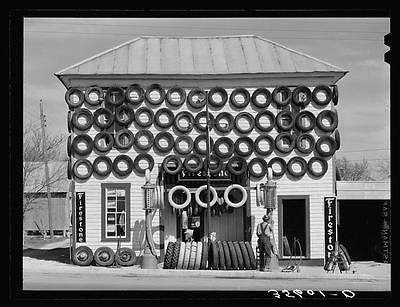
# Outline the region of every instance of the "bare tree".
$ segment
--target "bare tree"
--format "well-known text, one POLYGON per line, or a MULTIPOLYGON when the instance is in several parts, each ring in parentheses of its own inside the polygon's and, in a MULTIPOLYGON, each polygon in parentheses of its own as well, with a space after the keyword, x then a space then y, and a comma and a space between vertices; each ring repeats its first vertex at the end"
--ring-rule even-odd
POLYGON ((365 159, 361 162, 351 162, 344 157, 336 159, 336 166, 341 180, 352 181, 366 181, 375 180, 370 176, 370 172, 368 163, 365 159))
POLYGON ((378 179, 381 180, 389 180, 390 178, 390 161, 388 160, 384 160, 377 166, 376 171, 379 177, 378 179))

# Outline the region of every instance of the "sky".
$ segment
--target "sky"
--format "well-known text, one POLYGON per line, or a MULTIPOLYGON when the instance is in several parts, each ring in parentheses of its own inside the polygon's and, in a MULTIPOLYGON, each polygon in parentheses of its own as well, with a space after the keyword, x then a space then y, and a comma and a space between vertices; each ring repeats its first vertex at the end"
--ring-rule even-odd
POLYGON ((32 123, 40 126, 39 113, 39 102, 41 98, 47 122, 46 133, 51 134, 67 134, 66 117, 68 108, 64 100, 65 88, 54 75, 55 72, 142 35, 206 36, 255 34, 349 71, 337 84, 339 89, 339 102, 337 106, 341 139, 341 147, 336 156, 340 158, 344 156, 351 161, 358 162, 366 158, 371 166, 389 161, 390 149, 390 65, 384 62, 384 53, 390 49, 384 45, 383 38, 390 30, 390 18, 385 18, 151 18, 24 18, 23 72, 23 124, 32 123))

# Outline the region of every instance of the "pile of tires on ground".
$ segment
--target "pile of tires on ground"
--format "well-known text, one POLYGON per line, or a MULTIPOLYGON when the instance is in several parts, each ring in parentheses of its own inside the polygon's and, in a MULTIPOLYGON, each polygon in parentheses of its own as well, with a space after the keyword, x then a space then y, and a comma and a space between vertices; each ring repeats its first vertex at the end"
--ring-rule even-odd
POLYGON ((111 248, 106 246, 102 246, 96 249, 94 253, 90 247, 82 245, 78 247, 73 251, 72 258, 73 263, 77 265, 84 266, 88 266, 94 264, 100 266, 110 266, 116 264, 122 266, 131 266, 135 264, 136 260, 136 255, 132 248, 122 247, 118 249, 118 253, 114 252, 111 248))
POLYGON ((168 243, 164 260, 163 269, 170 269, 195 270, 206 270, 210 269, 215 270, 251 270, 257 268, 257 262, 250 242, 246 241, 215 241, 207 242, 203 240, 198 242, 193 241, 183 242, 178 240, 178 241, 168 243))

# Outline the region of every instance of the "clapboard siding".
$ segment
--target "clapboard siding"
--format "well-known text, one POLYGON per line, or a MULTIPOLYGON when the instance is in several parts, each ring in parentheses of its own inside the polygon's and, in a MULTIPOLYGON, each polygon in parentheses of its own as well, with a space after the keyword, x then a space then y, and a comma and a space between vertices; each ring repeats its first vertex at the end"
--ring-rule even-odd
MULTIPOLYGON (((143 192, 141 187, 144 183, 144 177, 138 176, 133 173, 126 178, 118 179, 111 173, 107 179, 99 180, 93 176, 85 182, 76 182, 76 191, 86 192, 86 222, 87 244, 94 249, 103 244, 115 248, 117 243, 101 243, 101 212, 101 183, 127 182, 131 184, 130 194, 131 212, 131 242, 123 242, 122 246, 133 247, 138 255, 140 248, 140 244, 143 234, 139 231, 144 219, 143 202, 143 192)), ((310 178, 307 173, 301 180, 291 180, 285 175, 278 180, 278 195, 308 195, 310 200, 310 245, 311 258, 323 258, 323 248, 324 240, 323 231, 324 227, 323 212, 323 196, 333 195, 333 184, 332 159, 328 159, 328 172, 318 180, 310 178)), ((226 228, 221 227, 222 223, 218 223, 219 229, 214 229, 220 233, 231 233, 230 238, 243 238, 243 216, 226 214, 221 217, 212 217, 212 220, 221 219, 226 219, 226 228)), ((176 219, 169 208, 165 208, 163 216, 164 222, 164 241, 175 240, 176 230, 176 219)), ((257 237, 255 233, 255 225, 260 222, 265 210, 256 206, 255 193, 253 189, 250 194, 252 223, 252 244, 255 249, 257 237)), ((216 117, 218 113, 224 111, 230 113, 234 116, 241 111, 249 112, 255 117, 259 111, 250 104, 245 110, 234 110, 228 102, 222 110, 214 110, 210 107, 210 112, 216 117)), ((158 173, 158 168, 167 154, 162 155, 156 154, 152 148, 148 153, 154 158, 155 166, 152 172, 152 180, 154 181, 158 173)), ((132 148, 126 153, 113 148, 107 155, 113 160, 117 155, 123 153, 129 155, 133 160, 138 153, 132 148)), ((153 222, 154 239, 160 248, 159 216, 157 212, 153 222)), ((317 116, 321 110, 332 108, 331 104, 325 107, 318 107, 312 102, 305 108, 317 116)), ((287 162, 292 156, 300 155, 293 150, 290 154, 284 156, 276 152, 267 157, 267 161, 276 156, 282 156, 287 162)), ((160 130, 153 125, 148 129, 155 135, 161 131, 167 131, 177 138, 172 128, 160 130)), ((151 107, 154 113, 160 108, 169 106, 164 102, 156 107, 143 103, 142 106, 151 107)), ((177 110, 172 110, 175 114, 185 110, 194 111, 185 104, 177 110)), ((87 133, 93 138, 99 132, 97 128, 93 127, 87 133)), ((226 135, 235 141, 240 135, 233 131, 226 135)), ((276 115, 279 111, 273 103, 267 109, 276 115)), ((200 133, 194 129, 188 134, 194 140, 200 133)), ((222 135, 213 130, 209 134, 215 140, 222 135)), ((254 129, 249 135, 253 140, 258 136, 259 132, 254 129)), ((310 132, 316 139, 322 134, 316 129, 310 132)), ((209 80, 209 86, 202 89, 208 90, 212 87, 220 85, 209 80)), ((135 134, 140 128, 133 124, 129 128, 135 134)), ((98 155, 93 152, 87 159, 93 161, 98 155)), ((306 155, 300 154, 307 161, 314 155, 313 153, 306 155)), ((275 138, 278 133, 275 128, 269 134, 275 138)), ((277 209, 274 213, 274 219, 278 222, 278 214, 277 209)), ((118 84, 119 80, 110 80, 109 84, 118 84)), ((127 84, 128 80, 120 80, 121 86, 127 84)), ((275 222, 275 233, 278 234, 278 223, 275 222)), ((256 88, 247 88, 251 95, 256 88)), ((254 187, 257 182, 251 181, 249 186, 254 187)), ((233 87, 226 89, 229 95, 232 91, 233 87)), ((191 88, 185 88, 188 94, 191 88)), ((272 92, 274 88, 266 87, 272 92)), ((248 159, 255 157, 254 153, 248 159)), ((301 84, 308 84, 306 80, 301 84)), ((194 112, 194 116, 200 111, 194 112)), ((272 80, 271 85, 276 82, 272 80)), ((169 206, 167 202, 164 206, 169 206)))

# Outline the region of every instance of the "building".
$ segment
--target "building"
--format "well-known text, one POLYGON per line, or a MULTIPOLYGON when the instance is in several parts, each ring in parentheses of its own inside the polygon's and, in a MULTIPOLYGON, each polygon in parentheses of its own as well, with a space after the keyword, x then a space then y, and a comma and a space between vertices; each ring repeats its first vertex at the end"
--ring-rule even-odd
MULTIPOLYGON (((274 211, 275 227, 281 260, 290 257, 284 247, 284 236, 292 243, 294 236, 300 240, 305 262, 323 264, 325 255, 324 222, 324 197, 335 196, 334 153, 338 147, 337 116, 334 109, 337 102, 337 83, 348 71, 255 35, 206 37, 139 37, 66 68, 55 74, 66 88, 70 109, 71 143, 78 135, 87 134, 93 141, 99 133, 106 131, 116 139, 123 134, 128 140, 127 149, 112 148, 104 154, 95 149, 81 152, 84 156, 72 153, 70 167, 72 173, 78 169, 76 162, 83 157, 92 163, 99 156, 108 156, 113 162, 120 155, 128 155, 133 161, 141 153, 147 153, 151 157, 140 155, 141 163, 154 164, 151 173, 153 179, 162 177, 165 190, 163 208, 157 211, 153 221, 153 238, 161 260, 168 242, 183 238, 182 228, 194 221, 200 222, 193 229, 197 241, 205 234, 206 210, 194 204, 196 188, 204 184, 204 176, 183 171, 176 175, 167 175, 163 168, 164 158, 175 153, 184 163, 185 151, 202 132, 196 128, 190 129, 190 121, 205 109, 201 98, 196 102, 196 97, 206 94, 215 104, 208 108, 216 121, 220 113, 220 130, 212 129, 210 135, 216 147, 217 140, 226 137, 234 142, 243 137, 236 148, 248 163, 258 157, 252 164, 252 175, 248 172, 238 175, 228 171, 215 175, 212 184, 216 187, 218 198, 233 183, 240 184, 248 192, 245 203, 237 208, 224 204, 214 207, 211 218, 211 230, 219 241, 249 241, 255 250, 257 242, 255 227, 265 213, 265 209, 257 204, 255 186, 261 182, 265 182, 266 162, 273 168, 277 185, 278 204, 274 211), (131 100, 127 104, 137 117, 127 127, 136 137, 127 132, 119 133, 125 127, 114 123, 111 127, 91 125, 91 116, 106 103, 96 98, 103 95, 116 106, 122 100, 131 100), (158 134, 167 131, 173 136, 175 145, 178 137, 185 143, 183 149, 169 148, 168 137, 164 148, 155 151, 155 146, 138 145, 134 142, 143 136, 151 144, 158 134), (173 209, 168 192, 176 185, 185 185, 192 194, 191 204, 182 210, 173 209), (177 128, 167 122, 152 125, 153 116, 162 108, 168 108, 175 119, 180 112, 187 111, 193 115, 181 115, 182 119, 189 122, 177 128), (88 109, 91 113, 86 116, 90 124, 79 132, 71 121, 80 109, 88 109), (290 161, 292 175, 278 162, 287 162, 294 157, 304 158, 290 161), (143 122, 139 117, 150 118, 150 126, 143 122), (94 101, 88 104, 89 93, 94 93, 94 101), (295 122, 300 110, 304 115, 295 122), (253 150, 257 139, 258 152, 253 150), (78 108, 74 108, 74 94, 78 108), (210 91, 217 95, 211 99, 210 91), (94 86, 102 89, 96 93, 94 86), (297 138, 305 132, 308 136, 297 138), (272 139, 258 137, 269 135, 272 139), (250 115, 239 115, 242 111, 250 115), (245 152, 250 148, 250 156, 245 152), (308 164, 312 164, 310 173, 308 164), (151 135, 141 132, 149 131, 151 135)), ((104 245, 116 249, 118 233, 122 235, 121 246, 132 248, 138 256, 143 242, 144 196, 142 186, 145 182, 143 172, 136 167, 130 173, 129 158, 125 165, 129 174, 121 176, 113 171, 103 177, 92 172, 90 164, 78 164, 89 171, 89 178, 79 179, 73 174, 75 196, 84 197, 84 213, 74 213, 85 215, 80 234, 76 234, 74 244, 89 246, 93 251, 104 245)), ((219 155, 225 164, 229 161, 233 145, 225 139, 219 143, 219 155)), ((232 198, 240 199, 242 192, 232 191, 232 198)), ((177 193, 174 201, 179 205, 179 199, 181 194, 177 193)), ((111 112, 120 111, 110 106, 111 112)), ((240 168, 240 162, 231 166, 240 168)), ((131 111, 125 109, 130 118, 131 111)))

